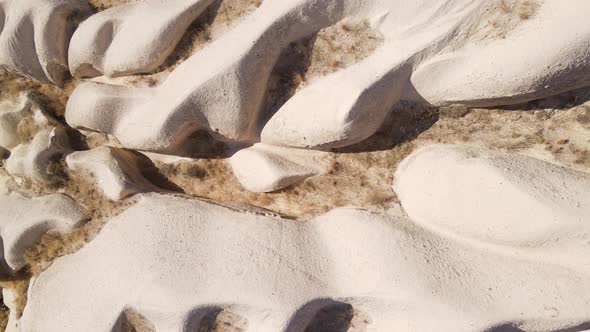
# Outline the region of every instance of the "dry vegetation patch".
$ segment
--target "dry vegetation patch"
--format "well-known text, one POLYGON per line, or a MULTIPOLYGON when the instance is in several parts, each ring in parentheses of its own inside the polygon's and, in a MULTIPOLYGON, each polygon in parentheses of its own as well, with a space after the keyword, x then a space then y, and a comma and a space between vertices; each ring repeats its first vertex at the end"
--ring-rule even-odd
POLYGON ((555 97, 536 102, 504 108, 494 109, 488 109, 444 108, 440 110, 440 119, 431 129, 424 132, 419 138, 430 142, 477 145, 497 150, 523 153, 580 170, 590 171, 589 153, 590 149, 590 124, 584 120, 590 113, 590 102, 579 103, 576 93, 586 94, 588 90, 581 90, 577 92, 561 95, 562 100, 558 103, 555 97), (556 103, 567 106, 563 108, 556 108, 556 103))
POLYGON ((289 99, 298 91, 305 87, 313 80, 353 65, 363 60, 373 53, 383 42, 383 36, 377 31, 372 29, 366 19, 349 18, 329 27, 322 29, 312 36, 291 44, 283 51, 274 68, 269 79, 265 104, 261 124, 262 125, 289 99))
POLYGON ((97 10, 101 11, 113 7, 133 2, 136 0, 88 0, 88 2, 91 6, 97 10))
MULTIPOLYGON (((27 300, 27 293, 30 281, 30 277, 27 272, 22 272, 14 276, 4 277, 0 281, 0 288, 5 289, 11 289, 15 297, 15 310, 18 318, 21 316, 26 304, 27 300)), ((8 321, 8 317, 10 310, 3 303, 0 309, 0 328, 3 324, 5 328, 8 321)))
POLYGON ((383 36, 378 32, 372 28, 366 19, 345 19, 333 26, 320 30, 313 39, 313 44, 309 61, 309 66, 304 74, 304 78, 306 82, 350 66, 363 60, 373 53, 383 42, 383 36))
POLYGON ((503 39, 520 24, 534 17, 540 7, 539 0, 493 0, 484 2, 478 13, 472 16, 465 24, 460 35, 456 39, 452 48, 464 45, 466 41, 478 41, 498 39, 503 39))
POLYGON ((8 324, 9 317, 10 311, 8 307, 4 304, 4 300, 0 291, 0 331, 5 331, 8 324))
POLYGON ((48 127, 47 126, 39 123, 35 120, 34 114, 29 114, 19 122, 16 133, 18 138, 18 142, 22 143, 30 143, 38 132, 48 127))

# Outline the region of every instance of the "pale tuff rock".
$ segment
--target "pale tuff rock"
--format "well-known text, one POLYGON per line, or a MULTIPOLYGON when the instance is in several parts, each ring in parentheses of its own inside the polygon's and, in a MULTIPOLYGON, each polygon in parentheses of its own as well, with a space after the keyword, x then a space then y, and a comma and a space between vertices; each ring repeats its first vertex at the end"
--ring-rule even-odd
POLYGON ((65 195, 57 194, 39 197, 28 198, 16 193, 0 195, 0 210, 3 216, 0 220, 0 234, 3 244, 4 259, 11 270, 15 272, 25 265, 23 257, 26 249, 34 245, 45 232, 52 230, 60 232, 67 232, 86 218, 84 209, 72 199, 65 195))
POLYGON ((590 239, 590 225, 587 220, 590 213, 590 174, 572 170, 525 156, 504 154, 476 148, 447 145, 434 145, 418 150, 402 162, 396 171, 394 188, 406 213, 414 220, 430 228, 452 233, 458 236, 503 245, 520 246, 532 248, 547 246, 563 249, 563 255, 579 246, 579 250, 587 250, 585 243, 590 239))
POLYGON ((116 148, 106 147, 100 147, 87 151, 74 152, 66 157, 66 162, 70 170, 88 172, 92 174, 96 181, 98 186, 110 200, 120 200, 136 193, 150 191, 158 191, 159 189, 148 181, 141 173, 142 166, 138 155, 134 152, 116 148))
POLYGON ((590 37, 590 28, 583 16, 590 6, 586 0, 576 0, 566 5, 560 0, 549 0, 533 4, 531 11, 510 25, 510 31, 491 37, 475 22, 487 12, 501 10, 503 1, 463 0, 413 1, 324 1, 298 0, 294 1, 266 1, 242 22, 176 68, 160 86, 150 89, 84 84, 77 88, 67 106, 66 119, 74 127, 92 129, 114 135, 124 147, 173 153, 173 148, 197 130, 205 130, 218 140, 267 143, 275 145, 311 148, 343 147, 364 140, 378 130, 392 107, 401 99, 411 99, 430 104, 501 105, 518 103, 589 85, 590 56, 587 45, 590 37), (355 65, 313 81, 294 96, 273 116, 260 133, 260 115, 270 73, 280 54, 290 44, 350 16, 366 17, 383 36, 383 44, 374 53, 355 65), (541 43, 537 39, 539 30, 551 39, 541 43), (434 81, 428 77, 442 77, 434 81))
POLYGON ((66 111, 66 120, 72 127, 87 128, 112 134, 126 147, 145 150, 162 151, 174 146, 196 130, 207 130, 214 138, 226 141, 257 141, 257 121, 266 91, 266 83, 275 63, 281 52, 288 44, 335 22, 322 15, 314 18, 312 13, 318 9, 302 1, 288 2, 267 1, 233 29, 177 67, 159 87, 151 89, 139 89, 105 86, 97 84, 83 84, 76 89, 69 100, 66 111), (288 29, 277 29, 275 20, 279 18, 288 29), (150 113, 151 117, 145 117, 146 112, 150 113))
POLYGON ((230 164, 235 175, 243 186, 248 190, 254 192, 270 192, 282 189, 307 178, 325 172, 327 168, 326 153, 323 152, 271 146, 263 144, 257 144, 249 148, 241 150, 234 154, 230 159, 230 164))
POLYGON ((159 0, 146 0, 113 7, 92 16, 81 24, 72 37, 69 52, 69 64, 72 74, 77 77, 92 77, 104 74, 112 77, 140 73, 150 72, 162 64, 172 52, 186 30, 193 21, 211 4, 214 0, 179 0, 170 2, 159 0))
MULTIPOLYGON (((354 310, 367 316, 367 328, 379 331, 394 329, 409 331, 482 331, 504 324, 537 331, 567 329, 589 320, 590 282, 587 277, 587 255, 580 256, 581 264, 574 259, 539 260, 528 257, 532 249, 524 246, 508 253, 496 247, 484 248, 445 234, 419 227, 395 210, 381 215, 354 209, 338 209, 308 222, 297 221, 244 211, 238 211, 197 200, 148 194, 141 197, 139 203, 109 222, 94 240, 77 253, 62 258, 32 282, 29 301, 20 323, 21 331, 109 331, 120 322, 121 317, 134 312, 146 326, 152 326, 157 331, 176 331, 206 324, 205 314, 213 310, 223 310, 242 318, 234 320, 254 331, 302 331, 322 309, 335 302, 348 303, 354 310)), ((539 245, 549 253, 553 250, 551 243, 539 245)), ((576 245, 587 247, 588 241, 576 245)))
POLYGON ((39 182, 48 183, 54 180, 54 175, 49 168, 52 163, 57 162, 58 159, 71 151, 68 135, 63 127, 53 127, 38 132, 34 137, 31 143, 19 145, 12 150, 10 156, 6 161, 6 169, 12 176, 27 177, 39 182))
MULTIPOLYGON (((71 152, 65 132, 24 99, 0 107, 0 146, 7 148, 0 181, 0 227, 5 271, 25 273, 23 255, 39 254, 30 265, 33 274, 22 319, 16 320, 23 294, 5 293, 11 312, 9 330, 30 332, 175 331, 215 330, 212 326, 251 331, 359 330, 390 331, 576 331, 586 328, 590 319, 590 175, 531 158, 468 147, 437 145, 413 150, 432 141, 482 143, 503 150, 525 142, 528 154, 541 157, 546 148, 571 149, 567 159, 587 160, 589 112, 530 112, 538 121, 530 127, 501 110, 477 112, 466 107, 516 104, 590 85, 590 2, 586 0, 268 0, 171 71, 150 76, 142 88, 124 75, 154 71, 179 54, 171 54, 192 21, 208 18, 217 0, 139 0, 99 13, 82 24, 70 42, 69 67, 76 77, 97 77, 76 87, 65 108, 65 120, 88 137, 82 142, 95 149, 71 153, 65 159, 72 182, 60 187, 49 185, 63 156, 71 152), (313 67, 313 54, 331 52, 338 41, 313 44, 318 32, 337 27, 345 29, 351 41, 378 35, 379 42, 352 43, 359 53, 313 67), (68 192, 80 203, 60 193, 31 199, 10 191, 18 186, 18 176, 34 178, 38 190, 68 192), (191 195, 227 201, 227 206, 174 194, 137 193, 161 191, 153 183, 191 195), (67 234, 52 239, 66 255, 56 259, 43 234, 51 230, 67 234), (140 153, 123 148, 159 152, 158 174, 140 153), (216 159, 176 159, 202 150, 220 152, 216 159), (267 210, 252 210, 243 202, 277 210, 305 220, 278 216, 267 210), (332 324, 342 320, 344 329, 310 328, 316 324, 332 324), (430 107, 451 104, 467 106, 455 112, 430 107), (354 204, 359 208, 339 208, 311 218, 311 212, 354 204), (70 231, 87 218, 82 204, 87 207, 92 222, 70 231), (427 122, 403 113, 424 111, 427 122), (349 22, 364 22, 354 37, 349 22), (226 161, 243 187, 258 194, 244 191, 230 174, 226 161), (293 190, 280 190, 315 175, 293 190), (22 138, 26 121, 35 124, 22 138), (248 145, 227 160, 226 154, 248 145), (356 145, 381 129, 374 139, 356 145), (100 147, 110 142, 122 148, 100 147), (105 196, 97 194, 92 179, 105 196)), ((86 1, 58 0, 0 0, 0 67, 23 75, 59 83, 68 65, 64 48, 56 48, 53 58, 40 50, 69 41, 64 13, 85 12, 86 1)))
POLYGON ((72 35, 76 18, 81 19, 91 14, 91 9, 86 1, 76 0, 1 0, 0 5, 0 68, 44 83, 52 83, 61 85, 68 70, 67 56, 69 41, 72 35))

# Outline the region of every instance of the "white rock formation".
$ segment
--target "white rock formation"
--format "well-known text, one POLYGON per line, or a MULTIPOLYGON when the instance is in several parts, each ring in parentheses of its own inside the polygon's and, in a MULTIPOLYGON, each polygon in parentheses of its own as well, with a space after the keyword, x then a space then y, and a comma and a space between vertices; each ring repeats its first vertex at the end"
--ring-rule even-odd
POLYGON ((81 19, 90 14, 92 10, 86 1, 78 0, 1 0, 0 5, 0 69, 7 70, 44 83, 62 84, 65 75, 68 71, 67 58, 68 45, 72 34, 76 18, 81 19))
POLYGON ((206 130, 219 140, 259 142, 259 114, 272 68, 283 49, 289 44, 349 16, 368 17, 384 38, 384 44, 362 62, 313 82, 288 101, 262 130, 262 142, 277 145, 314 148, 347 146, 367 138, 377 130, 394 104, 401 99, 413 99, 434 104, 500 105, 520 102, 588 85, 590 75, 590 26, 583 17, 590 7, 587 0, 528 2, 530 13, 503 15, 516 18, 505 25, 509 31, 491 32, 493 21, 480 19, 492 15, 501 17, 505 10, 521 10, 519 6, 502 8, 509 1, 467 0, 407 1, 373 0, 320 1, 298 0, 294 1, 266 1, 254 12, 234 28, 183 63, 158 88, 138 89, 89 83, 78 87, 67 104, 66 119, 70 125, 113 134, 125 147, 161 151, 174 146, 195 130, 206 130), (545 42, 538 42, 539 33, 548 36, 545 42))
POLYGON ((85 210, 69 196, 58 194, 32 198, 28 198, 16 193, 0 195, 0 210, 2 214, 0 221, 0 234, 3 245, 3 258, 11 270, 16 271, 23 267, 25 263, 23 257, 25 250, 39 241, 42 235, 48 231, 53 230, 66 233, 79 223, 85 220, 85 210))
POLYGON ((282 51, 291 41, 295 41, 337 21, 324 15, 311 15, 318 10, 314 5, 299 0, 291 2, 266 1, 240 24, 213 43, 184 62, 171 73, 161 86, 151 89, 139 89, 101 85, 92 83, 80 85, 71 96, 66 111, 66 120, 71 126, 79 128, 83 127, 112 134, 126 147, 147 150, 161 151, 184 139, 187 135, 197 130, 207 130, 216 138, 222 140, 252 141, 258 139, 257 119, 266 91, 266 83, 274 64, 282 51), (286 28, 276 28, 278 23, 286 28), (150 117, 145 116, 146 112, 151 113, 150 117))
MULTIPOLYGON (((420 227, 394 211, 381 215, 354 209, 338 209, 308 222, 298 221, 230 209, 201 201, 150 194, 140 196, 140 202, 109 222, 94 240, 77 253, 59 259, 32 283, 29 300, 20 324, 20 331, 111 331, 125 310, 136 312, 157 331, 179 331, 198 327, 206 313, 218 308, 236 315, 252 331, 301 331, 326 303, 325 298, 352 304, 354 310, 368 316, 368 330, 439 331, 483 331, 499 325, 514 325, 529 331, 558 330, 576 326, 590 320, 590 283, 587 253, 572 250, 568 259, 552 260, 550 255, 540 259, 531 256, 531 251, 538 250, 550 253, 554 250, 549 242, 532 249, 525 246, 506 251, 502 246, 480 247, 460 237, 449 236, 420 227)), ((588 240, 575 245, 588 248, 588 240)))
POLYGON ((152 71, 162 64, 172 52, 188 27, 214 0, 178 0, 173 2, 158 0, 144 0, 110 8, 92 16, 81 24, 72 37, 69 50, 69 64, 71 73, 77 77, 92 77, 104 74, 112 77, 152 71))
POLYGON ((414 71, 411 78, 411 84, 416 90, 418 97, 437 105, 460 104, 472 106, 491 106, 524 102, 560 93, 590 84, 590 25, 582 20, 584 11, 590 10, 590 3, 583 1, 576 1, 565 4, 557 0, 513 1, 514 6, 509 13, 505 13, 504 1, 486 1, 481 15, 473 15, 466 20, 462 37, 422 63, 414 71), (516 22, 501 21, 501 16, 515 16, 516 22), (544 42, 539 42, 538 36, 549 36, 544 42), (493 26, 499 22, 500 27, 493 26))
POLYGON ((326 171, 327 166, 326 153, 317 151, 278 147, 261 144, 257 144, 249 148, 240 150, 232 156, 229 160, 231 166, 234 174, 243 186, 250 191, 255 192, 270 192, 282 189, 312 176, 320 174, 326 171))
POLYGON ((581 252, 588 249, 587 244, 590 238, 590 174, 568 169, 529 157, 519 155, 503 154, 475 148, 446 145, 435 145, 418 150, 402 162, 396 171, 394 188, 405 212, 414 220, 428 228, 457 236, 500 245, 533 248, 549 246, 567 256, 574 250, 581 252))
POLYGON ((401 11, 396 14, 392 8, 380 24, 380 31, 386 36, 384 45, 361 63, 317 81, 290 99, 266 125, 262 133, 262 142, 299 147, 340 147, 361 141, 377 131, 394 104, 401 99, 413 99, 437 105, 458 104, 477 106, 490 106, 511 104, 543 97, 590 84, 590 25, 584 21, 582 12, 590 10, 590 3, 583 0, 567 3, 557 0, 541 1, 529 1, 529 6, 538 6, 528 19, 521 19, 505 37, 487 36, 481 40, 482 30, 491 29, 492 21, 487 19, 487 15, 510 15, 502 12, 502 4, 519 1, 415 1, 405 5, 395 2, 401 11), (548 42, 538 42, 539 35, 551 36, 548 42))
POLYGON ((159 189, 148 181, 141 173, 141 165, 140 160, 137 155, 133 152, 121 149, 109 147, 100 147, 87 151, 80 151, 69 154, 66 158, 66 162, 69 168, 75 171, 83 171, 92 173, 99 187, 110 200, 120 200, 131 195, 141 192, 158 191, 159 189))
POLYGON ((51 182, 54 176, 48 169, 49 163, 71 151, 68 135, 63 127, 50 127, 52 128, 42 130, 35 135, 31 143, 19 145, 12 150, 10 156, 6 161, 6 169, 12 176, 27 177, 40 182, 51 182))

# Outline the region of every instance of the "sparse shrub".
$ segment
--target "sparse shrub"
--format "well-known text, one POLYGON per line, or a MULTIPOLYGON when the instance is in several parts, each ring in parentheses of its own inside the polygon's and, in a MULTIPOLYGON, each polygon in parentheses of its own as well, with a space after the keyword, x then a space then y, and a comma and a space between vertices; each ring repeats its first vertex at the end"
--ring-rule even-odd
MULTIPOLYGON (((14 292, 15 298, 15 306, 16 316, 20 318, 24 310, 27 300, 27 293, 30 280, 30 275, 25 271, 20 273, 13 277, 6 278, 6 280, 0 281, 0 288, 6 288, 10 289, 14 292)), ((0 310, 0 315, 2 321, 5 314, 8 315, 10 310, 2 303, 2 307, 0 310)))
POLYGON ((183 169, 183 175, 191 177, 194 177, 198 179, 202 179, 207 176, 207 172, 197 164, 187 164, 183 169))
POLYGON ((536 4, 531 1, 525 0, 526 1, 522 1, 519 5, 519 16, 521 20, 527 20, 531 18, 534 14, 536 10, 536 4))
POLYGON ((10 312, 9 308, 5 305, 3 299, 1 291, 0 294, 0 331, 5 331, 7 326, 10 312))
POLYGON ((88 3, 97 10, 101 11, 116 6, 122 5, 131 2, 135 1, 133 0, 88 0, 88 3))
POLYGON ((18 125, 16 133, 17 133, 18 141, 21 143, 30 143, 33 139, 36 133, 37 133, 45 127, 40 125, 35 121, 33 114, 30 114, 23 119, 22 119, 18 125))

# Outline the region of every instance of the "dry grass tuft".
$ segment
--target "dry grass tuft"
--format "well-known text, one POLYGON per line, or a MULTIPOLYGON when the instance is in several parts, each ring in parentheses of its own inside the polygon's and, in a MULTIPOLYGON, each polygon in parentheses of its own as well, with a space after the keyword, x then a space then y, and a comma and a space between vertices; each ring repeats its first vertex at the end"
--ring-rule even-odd
POLYGON ((10 311, 8 307, 4 304, 4 301, 2 297, 2 295, 0 292, 0 331, 5 331, 8 324, 9 317, 10 311))
POLYGON ((183 161, 171 164, 167 164, 156 162, 156 166, 162 175, 177 186, 188 195, 210 199, 222 202, 233 203, 241 203, 248 204, 265 208, 272 204, 272 194, 259 194, 251 193, 242 188, 229 167, 223 159, 196 159, 192 161, 183 161))
POLYGON ((522 20, 527 20, 531 18, 536 12, 538 6, 539 5, 534 2, 529 0, 526 0, 519 3, 517 10, 519 17, 522 20))
POLYGON ((371 54, 382 44, 383 38, 379 33, 371 28, 367 20, 351 19, 346 19, 333 26, 320 30, 315 37, 311 52, 310 63, 305 74, 305 81, 309 81, 316 77, 324 76, 357 63, 368 57, 371 54))
POLYGON ((478 41, 493 39, 503 39, 520 24, 524 21, 528 20, 534 16, 540 6, 538 0, 495 0, 486 2, 479 15, 475 15, 472 20, 468 22, 464 30, 458 37, 457 44, 463 45, 465 40, 478 41))
POLYGON ((88 3, 94 8, 99 11, 105 10, 109 8, 121 5, 135 1, 133 0, 88 0, 88 3))
MULTIPOLYGON (((0 281, 0 288, 5 288, 10 289, 14 292, 15 298, 15 309, 17 317, 21 317, 25 307, 27 300, 27 293, 30 281, 30 277, 27 272, 23 272, 13 277, 5 278, 0 281)), ((4 317, 4 315, 8 316, 9 310, 6 306, 2 305, 0 311, 4 317)), ((2 317, 2 321, 5 319, 2 317)), ((3 321, 2 324, 6 324, 3 321)), ((7 317, 6 322, 7 324, 7 317)))
POLYGON ((40 124, 35 121, 33 114, 30 114, 23 119, 22 119, 17 128, 17 134, 18 140, 21 144, 24 143, 30 143, 38 132, 47 127, 40 124))
MULTIPOLYGON (((555 106, 555 97, 522 105, 514 106, 509 109, 470 109, 464 108, 460 112, 455 109, 441 108, 440 113, 440 120, 430 129, 422 134, 420 138, 429 142, 457 144, 455 143, 483 146, 491 149, 531 154, 539 158, 559 163, 566 166, 586 171, 590 170, 590 142, 587 138, 590 133, 590 121, 584 123, 588 110, 586 105, 573 106, 563 109, 543 109, 542 106, 548 104, 555 106)), ((568 99, 563 99, 564 104, 569 105, 568 99)))
POLYGON ((502 14, 507 15, 516 15, 522 20, 526 20, 532 17, 535 13, 538 7, 538 5, 535 1, 531 0, 502 0, 498 3, 497 8, 502 14))
POLYGON ((218 13, 212 25, 214 33, 217 34, 216 29, 225 30, 217 26, 225 25, 225 28, 228 28, 233 25, 235 20, 249 14, 256 9, 262 4, 262 0, 223 0, 219 6, 218 13))
POLYGON ((333 26, 322 29, 315 35, 291 44, 281 54, 269 79, 265 104, 262 114, 261 126, 289 99, 298 91, 315 79, 348 67, 362 61, 377 49, 383 42, 382 36, 371 28, 366 20, 346 19, 333 26))

